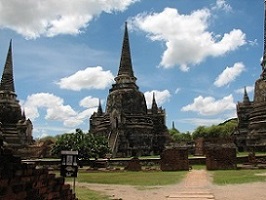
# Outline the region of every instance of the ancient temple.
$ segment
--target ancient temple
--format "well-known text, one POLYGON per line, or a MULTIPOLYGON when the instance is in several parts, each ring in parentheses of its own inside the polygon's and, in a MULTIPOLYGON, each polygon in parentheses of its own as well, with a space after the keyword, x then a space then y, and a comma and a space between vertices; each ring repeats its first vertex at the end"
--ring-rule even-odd
POLYGON ((134 156, 158 154, 164 149, 168 131, 165 125, 165 110, 157 106, 155 95, 153 95, 152 106, 150 109, 147 108, 146 101, 143 93, 139 89, 136 83, 137 78, 134 75, 131 58, 130 47, 127 26, 125 23, 125 28, 120 63, 118 73, 114 80, 115 82, 110 90, 107 98, 106 109, 104 113, 100 101, 98 109, 90 118, 90 132, 96 135, 101 135, 108 138, 108 144, 112 151, 113 156, 134 156))
POLYGON ((0 116, 1 134, 5 143, 10 147, 16 149, 33 142, 32 133, 32 124, 30 120, 26 119, 25 112, 22 110, 16 95, 15 90, 13 75, 12 47, 12 40, 10 43, 4 68, 1 80, 0 87, 0 116))
POLYGON ((259 78, 255 81, 254 96, 254 100, 250 101, 246 91, 244 88, 244 95, 243 102, 238 102, 237 107, 237 112, 239 124, 237 129, 235 133, 236 141, 237 147, 238 145, 239 150, 245 150, 266 151, 266 2, 264 2, 264 12, 265 10, 264 19, 264 46, 263 59, 261 63, 262 68, 262 72, 259 78))

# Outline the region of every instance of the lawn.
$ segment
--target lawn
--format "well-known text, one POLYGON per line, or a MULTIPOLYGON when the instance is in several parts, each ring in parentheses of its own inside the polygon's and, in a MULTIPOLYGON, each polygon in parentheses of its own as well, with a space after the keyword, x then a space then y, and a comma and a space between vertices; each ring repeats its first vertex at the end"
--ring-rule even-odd
MULTIPOLYGON (((179 182, 183 179, 187 172, 187 171, 168 172, 156 171, 149 171, 131 172, 127 171, 103 172, 87 172, 84 170, 80 170, 78 174, 77 181, 87 183, 110 184, 130 185, 137 186, 152 186, 165 185, 174 184, 179 182)), ((86 199, 95 200, 108 200, 108 197, 103 195, 98 192, 95 192, 86 188, 76 186, 76 195, 79 200, 88 200, 86 199)), ((73 187, 73 178, 66 178, 66 181, 73 187)), ((55 173, 58 175, 60 173, 55 173)))
MULTIPOLYGON (((165 185, 174 184, 179 182, 183 179, 187 172, 187 171, 164 172, 160 171, 149 171, 131 172, 127 171, 111 172, 93 172, 79 171, 77 181, 80 182, 90 183, 107 184, 133 185, 136 186, 150 186, 165 185)), ((71 181, 71 179, 70 179, 66 181, 71 181)))
POLYGON ((80 187, 76 187, 75 191, 76 195, 76 197, 80 200, 89 200, 87 199, 94 200, 108 200, 111 199, 106 196, 102 195, 97 192, 90 190, 86 188, 80 187))
POLYGON ((243 169, 241 170, 220 170, 208 172, 212 174, 214 184, 222 185, 229 184, 238 184, 256 182, 265 182, 266 180, 266 169, 252 170, 243 169))

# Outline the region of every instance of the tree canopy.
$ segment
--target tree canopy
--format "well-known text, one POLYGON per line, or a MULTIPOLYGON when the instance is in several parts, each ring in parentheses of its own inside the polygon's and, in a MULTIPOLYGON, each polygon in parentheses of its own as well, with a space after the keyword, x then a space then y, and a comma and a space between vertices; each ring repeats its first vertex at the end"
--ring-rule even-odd
POLYGON ((170 129, 169 128, 169 133, 174 142, 188 142, 192 140, 192 138, 190 132, 182 133, 178 130, 174 128, 170 129))
POLYGON ((213 125, 208 127, 206 126, 198 126, 192 134, 193 139, 200 138, 198 137, 209 138, 225 138, 230 137, 237 126, 237 121, 236 119, 226 120, 225 122, 218 125, 213 125))
POLYGON ((60 156, 62 150, 69 150, 78 151, 79 153, 79 157, 85 159, 93 157, 93 158, 97 158, 101 157, 102 158, 109 152, 108 143, 106 139, 106 138, 99 136, 94 136, 93 134, 89 133, 85 133, 80 129, 76 129, 75 133, 66 133, 62 135, 58 136, 58 137, 52 150, 52 155, 60 156))

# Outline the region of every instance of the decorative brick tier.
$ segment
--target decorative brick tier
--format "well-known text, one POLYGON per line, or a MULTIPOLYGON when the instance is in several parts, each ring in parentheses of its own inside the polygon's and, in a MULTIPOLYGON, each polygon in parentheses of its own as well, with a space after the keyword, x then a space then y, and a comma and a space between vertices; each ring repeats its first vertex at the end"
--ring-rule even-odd
POLYGON ((77 200, 69 185, 64 182, 65 181, 63 177, 55 177, 55 174, 49 174, 47 169, 36 169, 36 165, 30 164, 22 163, 20 157, 16 157, 12 155, 11 151, 5 149, 1 149, 0 158, 0 200, 77 200))
POLYGON ((162 171, 172 171, 185 170, 189 170, 188 150, 187 148, 186 148, 175 148, 171 149, 165 149, 161 155, 161 160, 160 167, 162 171))

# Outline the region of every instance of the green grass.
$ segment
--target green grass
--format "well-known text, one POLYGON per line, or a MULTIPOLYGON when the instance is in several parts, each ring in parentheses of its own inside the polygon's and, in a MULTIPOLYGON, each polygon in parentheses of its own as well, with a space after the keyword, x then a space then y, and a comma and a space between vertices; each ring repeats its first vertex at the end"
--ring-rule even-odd
MULTIPOLYGON (((135 186, 139 189, 144 189, 143 186, 155 186, 173 184, 180 182, 184 177, 187 173, 186 171, 168 172, 157 171, 145 172, 146 171, 134 172, 123 171, 117 172, 87 172, 84 170, 80 170, 76 179, 76 181, 81 182, 87 183, 110 184, 131 185, 135 186)), ((88 200, 86 199, 95 200, 108 200, 109 198, 99 193, 88 189, 84 187, 80 187, 76 186, 76 195, 79 200, 88 200)), ((66 178, 66 180, 72 187, 73 183, 73 178, 66 178)), ((59 174, 57 171, 56 173, 58 176, 59 174)))
MULTIPOLYGON (((248 156, 250 152, 238 152, 237 155, 238 157, 247 156, 248 156)), ((258 156, 266 156, 266 152, 255 152, 255 155, 258 156)))
POLYGON ((199 170, 206 169, 206 165, 192 165, 192 169, 199 170))
POLYGON ((219 185, 232 184, 238 184, 256 182, 265 182, 266 180, 266 176, 260 176, 257 174, 265 174, 266 172, 266 170, 258 169, 260 170, 220 170, 209 172, 212 174, 214 183, 219 185))
POLYGON ((76 197, 80 200, 89 200, 87 199, 94 200, 108 200, 111 199, 107 197, 107 196, 99 194, 99 193, 88 189, 84 187, 76 187, 75 191, 76 195, 76 197))
POLYGON ((90 183, 109 184, 131 185, 138 186, 150 186, 165 185, 174 184, 180 182, 184 177, 187 172, 184 171, 172 172, 153 171, 149 172, 139 171, 141 172, 84 172, 80 171, 78 175, 77 181, 80 182, 90 183))

